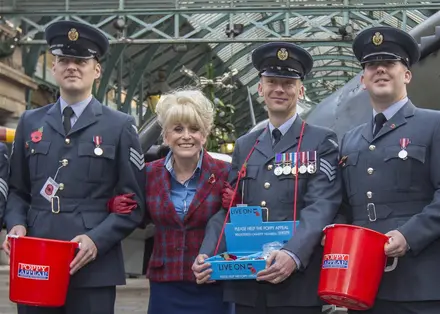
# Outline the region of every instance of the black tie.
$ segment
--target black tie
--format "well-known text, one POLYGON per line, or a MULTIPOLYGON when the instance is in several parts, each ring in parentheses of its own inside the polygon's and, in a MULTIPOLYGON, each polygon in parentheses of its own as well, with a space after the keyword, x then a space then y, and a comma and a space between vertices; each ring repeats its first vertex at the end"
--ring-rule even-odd
POLYGON ((375 117, 375 125, 373 135, 374 138, 379 132, 383 126, 387 121, 387 120, 384 114, 382 113, 378 113, 375 117))
POLYGON ((276 128, 272 131, 272 137, 273 135, 274 142, 273 146, 274 146, 280 141, 282 134, 280 130, 276 128))
POLYGON ((71 117, 72 117, 74 113, 73 110, 70 106, 67 106, 63 111, 63 115, 64 119, 63 120, 63 124, 65 132, 67 135, 71 128, 71 117))

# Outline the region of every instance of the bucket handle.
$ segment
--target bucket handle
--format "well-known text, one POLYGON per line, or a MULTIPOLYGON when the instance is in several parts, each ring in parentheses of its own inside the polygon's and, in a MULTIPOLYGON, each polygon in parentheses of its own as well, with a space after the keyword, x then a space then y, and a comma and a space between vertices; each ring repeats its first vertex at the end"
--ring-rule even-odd
POLYGON ((6 237, 6 239, 11 238, 15 238, 15 239, 20 237, 17 235, 7 234, 6 237))
POLYGON ((389 272, 394 270, 397 266, 398 262, 398 258, 396 257, 394 257, 392 265, 386 266, 384 270, 384 272, 389 272))
POLYGON ((335 224, 332 224, 325 226, 322 231, 325 233, 326 229, 331 228, 335 226, 335 224))

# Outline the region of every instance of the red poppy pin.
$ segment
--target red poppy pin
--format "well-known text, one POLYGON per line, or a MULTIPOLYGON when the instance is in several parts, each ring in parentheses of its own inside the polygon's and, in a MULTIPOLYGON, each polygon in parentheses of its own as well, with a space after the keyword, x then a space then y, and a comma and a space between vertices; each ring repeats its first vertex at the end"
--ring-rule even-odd
POLYGON ((37 130, 31 133, 31 141, 35 143, 37 143, 41 141, 43 133, 43 127, 42 127, 37 130))
POLYGON ((208 181, 210 184, 214 184, 216 182, 216 178, 215 178, 214 174, 210 174, 212 175, 209 177, 208 181))

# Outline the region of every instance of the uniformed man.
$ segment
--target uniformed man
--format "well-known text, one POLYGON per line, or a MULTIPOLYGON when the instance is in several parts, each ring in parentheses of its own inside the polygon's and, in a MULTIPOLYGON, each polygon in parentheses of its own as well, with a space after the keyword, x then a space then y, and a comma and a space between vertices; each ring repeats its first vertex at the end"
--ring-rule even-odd
POLYGON ((6 203, 8 195, 8 177, 9 171, 8 150, 5 144, 0 143, 0 231, 3 227, 3 220, 6 203))
MULTIPOLYGON (((264 215, 271 221, 293 220, 295 201, 299 222, 296 233, 282 249, 273 253, 267 261, 267 269, 260 272, 256 280, 225 282, 225 297, 227 301, 236 303, 236 314, 284 314, 317 314, 322 312, 322 305, 317 295, 322 249, 319 244, 323 228, 332 222, 340 206, 341 196, 340 179, 337 175, 338 149, 337 138, 333 131, 305 123, 297 114, 297 101, 305 95, 302 81, 312 68, 313 60, 307 51, 292 43, 268 43, 257 48, 252 55, 253 64, 260 74, 259 95, 264 97, 269 117, 269 122, 266 128, 243 136, 237 140, 232 159, 232 168, 230 180, 232 186, 237 184, 237 175, 243 164, 247 164, 245 177, 239 184, 239 194, 244 196, 244 203, 252 206, 259 205, 264 208, 264 215)), ((211 269, 205 270, 204 258, 213 255, 226 212, 222 211, 213 217, 207 227, 206 234, 200 253, 192 268, 199 283, 208 282, 211 269)), ((224 245, 219 251, 225 251, 224 245)))
MULTIPOLYGON (((121 241, 135 229, 142 220, 144 208, 144 191, 145 179, 143 157, 133 117, 104 106, 91 95, 93 82, 101 76, 101 66, 99 61, 107 51, 109 44, 107 38, 97 29, 80 23, 69 21, 59 21, 46 28, 45 34, 50 50, 55 57, 53 65, 53 75, 60 87, 60 97, 57 102, 38 109, 26 111, 22 115, 17 128, 13 152, 11 156, 10 189, 5 218, 8 234, 74 241, 82 244, 71 265, 71 281, 65 306, 57 309, 23 306, 19 308, 19 313, 114 314, 115 286, 125 284, 125 276, 121 241), (128 215, 108 214, 106 203, 115 194, 133 193, 138 207, 128 215)), ((9 251, 8 241, 3 246, 9 251)))
POLYGON ((370 96, 372 111, 371 121, 353 129, 345 134, 341 143, 341 166, 346 198, 343 208, 349 223, 367 227, 388 235, 390 239, 384 250, 388 257, 399 257, 396 270, 384 274, 374 308, 362 313, 408 313, 429 314, 440 313, 440 292, 438 285, 440 278, 438 267, 440 260, 440 112, 416 108, 408 98, 406 85, 411 81, 410 67, 419 60, 420 54, 417 42, 407 33, 399 29, 388 27, 373 27, 362 32, 354 39, 353 51, 363 67, 362 83, 370 96))

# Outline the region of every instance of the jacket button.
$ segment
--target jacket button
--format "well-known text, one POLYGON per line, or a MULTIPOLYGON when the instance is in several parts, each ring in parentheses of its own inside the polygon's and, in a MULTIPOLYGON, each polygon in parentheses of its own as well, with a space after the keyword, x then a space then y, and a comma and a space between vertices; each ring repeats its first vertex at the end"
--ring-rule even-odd
POLYGON ((60 183, 59 186, 59 190, 64 190, 65 185, 62 183, 60 183))
POLYGON ((62 165, 63 167, 64 165, 64 167, 68 165, 68 160, 66 159, 64 159, 61 161, 62 165))
POLYGON ((374 194, 370 191, 369 191, 366 193, 368 198, 371 199, 373 195, 374 194))
POLYGON ((31 153, 34 154, 35 153, 35 149, 31 149, 31 153))
POLYGON ((66 138, 65 141, 66 144, 70 144, 70 139, 68 138, 66 138))
POLYGON ((266 207, 267 204, 266 201, 262 201, 260 205, 262 206, 260 207, 266 207))
POLYGON ((274 165, 270 164, 267 166, 267 170, 271 171, 273 168, 273 166, 274 165))
POLYGON ((367 170, 368 174, 371 174, 369 175, 373 174, 374 170, 373 168, 368 168, 367 170))
POLYGON ((374 145, 370 145, 369 148, 370 152, 371 151, 375 150, 376 146, 374 145))
POLYGON ((269 182, 265 182, 264 184, 264 188, 267 189, 271 188, 270 187, 270 183, 269 182))

